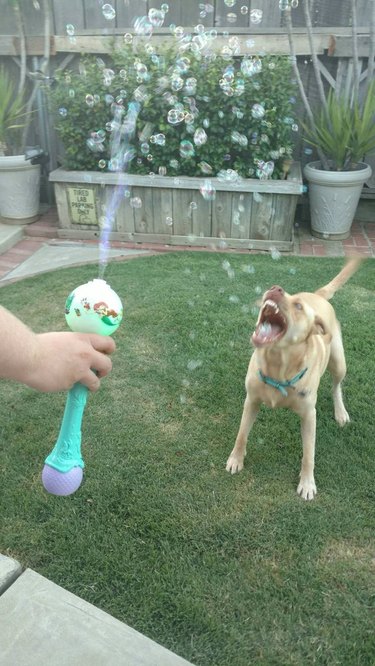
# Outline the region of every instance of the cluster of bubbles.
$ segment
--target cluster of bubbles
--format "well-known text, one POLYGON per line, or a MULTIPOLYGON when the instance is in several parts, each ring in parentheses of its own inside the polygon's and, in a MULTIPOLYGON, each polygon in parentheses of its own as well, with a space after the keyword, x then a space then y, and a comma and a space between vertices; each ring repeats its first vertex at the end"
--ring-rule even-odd
MULTIPOLYGON (((212 56, 211 46, 217 35, 215 28, 207 29, 199 23, 192 34, 187 34, 181 26, 171 25, 170 29, 178 41, 180 54, 167 76, 160 76, 157 84, 160 95, 170 104, 165 119, 171 128, 182 124, 190 138, 184 138, 178 143, 180 160, 167 158, 164 166, 154 166, 154 171, 161 176, 167 175, 169 168, 177 171, 183 162, 201 154, 199 149, 209 142, 210 120, 199 114, 199 97, 195 98, 199 81, 192 75, 190 53, 201 54, 203 60, 212 56), (183 94, 183 103, 178 102, 183 94)), ((85 97, 85 105, 92 110, 103 101, 112 108, 113 118, 104 128, 91 131, 86 142, 88 150, 97 155, 99 169, 122 172, 135 156, 135 150, 129 147, 127 139, 134 134, 136 113, 130 120, 126 112, 129 101, 125 90, 129 75, 125 69, 117 73, 103 65, 101 71, 104 86, 110 88, 116 75, 122 79, 124 87, 117 96, 103 94, 103 99, 89 91, 85 97), (108 161, 102 158, 107 140, 111 145, 111 156, 108 161)), ((218 84, 226 97, 240 97, 244 92, 249 79, 256 90, 256 75, 262 71, 262 59, 256 55, 241 58, 240 67, 235 70, 232 64, 225 66, 218 84)), ((242 184, 242 178, 234 168, 222 169, 216 175, 211 164, 202 159, 198 165, 203 178, 199 188, 203 201, 210 202, 216 198, 216 190, 212 177, 217 176, 218 181, 232 186, 234 190, 242 184)), ((133 26, 135 35, 127 32, 124 36, 124 44, 130 44, 138 37, 150 38, 154 31, 163 27, 169 8, 167 4, 162 4, 160 8, 151 7, 146 14, 135 19, 133 26)), ((171 135, 169 128, 159 131, 147 122, 138 136, 141 155, 149 161, 151 169, 153 146, 166 146, 171 135)), ((134 62, 138 86, 133 94, 133 101, 140 106, 150 99, 147 87, 153 68, 138 60, 134 62)), ((255 175, 261 180, 271 178, 275 168, 275 161, 283 154, 281 149, 266 152, 270 159, 258 160, 249 170, 249 175, 255 175)), ((229 136, 235 149, 268 142, 267 134, 261 131, 246 135, 234 129, 229 136)), ((233 0, 223 0, 226 7, 248 17, 247 21, 254 27, 262 22, 263 11, 233 0)), ((226 45, 221 48, 220 55, 227 60, 240 53, 242 45, 236 36, 227 35, 226 45)), ((252 105, 250 112, 253 120, 262 120, 265 130, 270 106, 265 102, 252 105)), ((245 212, 244 197, 240 194, 239 203, 233 210, 232 223, 241 230, 245 212)), ((112 4, 106 3, 101 6, 102 16, 108 21, 116 19, 116 10, 112 4)), ((126 190, 123 196, 127 196, 131 209, 142 209, 142 199, 138 196, 131 196, 131 190, 126 190)), ((200 2, 199 15, 202 20, 215 11, 214 4, 200 2)), ((298 0, 279 0, 280 11, 298 7, 298 0)), ((160 59, 150 43, 145 47, 154 66, 158 66, 160 59)), ((231 281, 235 276, 235 271, 226 259, 221 265, 231 281)), ((198 359, 188 361, 187 368, 190 372, 202 366, 202 361, 198 359)), ((198 199, 187 204, 190 217, 200 204, 198 199)), ((66 33, 70 39, 76 38, 74 25, 66 24, 66 33)), ((285 117, 284 122, 297 132, 299 127, 293 118, 285 117)), ((270 248, 271 258, 278 261, 282 255, 276 248, 270 248)), ((171 214, 164 217, 166 228, 173 228, 174 222, 171 214)), ((225 16, 230 24, 238 19, 234 11, 225 16)), ((234 119, 243 117, 243 111, 233 106, 234 119)), ((261 202, 263 195, 259 192, 253 192, 254 202, 261 202)), ((62 105, 58 111, 63 119, 69 112, 62 105)), ((229 303, 238 304, 239 298, 233 294, 229 296, 229 303)), ((254 272, 253 265, 241 268, 249 274, 254 272)), ((247 39, 246 46, 253 48, 255 40, 247 39)), ((226 240, 224 236, 218 247, 226 248, 226 240)), ((223 111, 218 109, 219 118, 225 117, 223 111)), ((188 388, 189 380, 185 379, 184 389, 188 388)), ((228 154, 223 159, 229 161, 232 156, 228 154)), ((74 96, 74 90, 70 89, 69 96, 74 96)), ((233 100, 234 104, 241 106, 239 101, 233 100)), ((112 219, 110 210, 106 219, 112 219)), ((233 197, 239 198, 237 191, 233 197)))
POLYGON ((268 179, 271 177, 274 170, 274 162, 270 160, 270 161, 265 162, 261 160, 260 159, 257 163, 256 176, 261 180, 268 179))

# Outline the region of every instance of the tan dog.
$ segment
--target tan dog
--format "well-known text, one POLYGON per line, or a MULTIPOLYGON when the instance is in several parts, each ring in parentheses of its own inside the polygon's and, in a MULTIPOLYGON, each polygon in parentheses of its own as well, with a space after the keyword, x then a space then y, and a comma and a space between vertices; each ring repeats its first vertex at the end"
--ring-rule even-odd
POLYGON ((335 419, 341 426, 350 421, 343 402, 341 385, 346 373, 346 365, 340 327, 333 308, 328 301, 358 268, 361 259, 351 259, 331 282, 314 293, 304 292, 289 296, 280 286, 273 286, 264 294, 256 327, 251 339, 255 349, 249 363, 245 384, 247 393, 240 426, 235 445, 227 461, 226 469, 233 474, 242 470, 246 451, 247 438, 262 403, 270 407, 288 407, 300 416, 303 447, 302 465, 297 493, 306 500, 312 500, 317 492, 314 477, 314 467, 317 393, 321 377, 328 366, 333 380, 333 398, 335 419))

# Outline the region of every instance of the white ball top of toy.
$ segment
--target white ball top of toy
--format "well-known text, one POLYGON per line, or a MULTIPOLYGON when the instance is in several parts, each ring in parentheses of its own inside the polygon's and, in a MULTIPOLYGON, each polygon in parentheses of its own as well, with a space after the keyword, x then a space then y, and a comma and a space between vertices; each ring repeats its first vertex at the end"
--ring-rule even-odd
POLYGON ((103 335, 110 335, 115 332, 121 322, 123 314, 123 309, 121 301, 119 297, 103 279, 95 279, 79 286, 68 296, 65 307, 65 315, 67 323, 71 330, 76 332, 95 333, 103 335))

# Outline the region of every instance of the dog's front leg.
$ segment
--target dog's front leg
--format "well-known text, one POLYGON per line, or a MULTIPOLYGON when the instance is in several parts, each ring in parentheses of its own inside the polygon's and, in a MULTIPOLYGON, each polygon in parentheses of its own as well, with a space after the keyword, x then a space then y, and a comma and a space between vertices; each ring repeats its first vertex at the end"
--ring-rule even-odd
POLYGON ((234 447, 226 463, 226 471, 233 473, 240 472, 243 468, 243 464, 246 453, 246 448, 248 435, 259 410, 259 404, 252 402, 247 394, 245 401, 239 430, 234 447))
POLYGON ((300 482, 297 489, 297 493, 305 500, 313 500, 317 492, 314 477, 314 465, 315 449, 316 427, 316 411, 315 407, 303 414, 301 418, 301 431, 303 447, 303 453, 300 477, 300 482))

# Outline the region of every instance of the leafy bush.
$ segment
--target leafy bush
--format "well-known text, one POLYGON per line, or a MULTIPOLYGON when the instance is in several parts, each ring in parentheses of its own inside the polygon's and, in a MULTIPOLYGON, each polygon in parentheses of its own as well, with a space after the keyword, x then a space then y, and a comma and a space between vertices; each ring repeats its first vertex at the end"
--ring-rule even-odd
POLYGON ((65 150, 63 164, 67 169, 84 170, 118 170, 115 146, 123 135, 124 120, 132 102, 137 106, 136 126, 131 150, 129 172, 142 174, 157 173, 174 176, 190 176, 215 175, 232 170, 242 177, 279 178, 285 172, 293 150, 293 130, 298 129, 293 117, 294 89, 289 58, 276 56, 236 58, 227 54, 202 56, 199 52, 186 51, 182 53, 175 48, 164 49, 156 53, 150 43, 143 47, 125 46, 123 50, 113 53, 110 64, 105 64, 101 59, 90 57, 81 60, 79 71, 60 73, 51 93, 57 128, 65 150))

